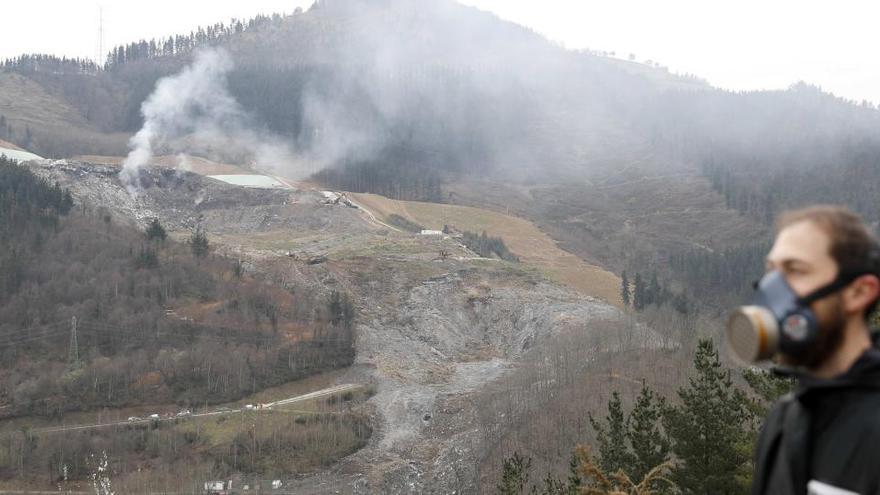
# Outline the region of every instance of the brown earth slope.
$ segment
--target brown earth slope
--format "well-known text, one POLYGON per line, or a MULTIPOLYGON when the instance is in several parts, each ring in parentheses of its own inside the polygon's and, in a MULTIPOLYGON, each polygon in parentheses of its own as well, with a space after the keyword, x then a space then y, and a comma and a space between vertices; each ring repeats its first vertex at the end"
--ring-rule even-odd
POLYGON ((616 305, 621 306, 619 291, 620 281, 616 275, 600 267, 586 263, 576 256, 559 248, 556 243, 533 223, 525 219, 488 210, 465 206, 394 200, 371 194, 350 194, 356 202, 375 214, 385 217, 396 214, 429 228, 439 230, 445 225, 451 225, 458 229, 480 233, 486 231, 488 235, 501 237, 512 252, 520 257, 523 263, 534 266, 552 279, 575 289, 584 294, 596 297, 616 305))

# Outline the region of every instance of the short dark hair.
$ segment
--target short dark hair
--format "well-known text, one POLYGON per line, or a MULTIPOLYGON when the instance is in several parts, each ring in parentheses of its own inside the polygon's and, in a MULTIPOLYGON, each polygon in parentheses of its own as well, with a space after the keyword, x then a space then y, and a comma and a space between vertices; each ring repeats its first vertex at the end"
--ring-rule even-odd
MULTIPOLYGON (((790 225, 804 221, 810 221, 826 233, 830 239, 830 256, 836 262, 840 275, 874 274, 880 276, 880 244, 861 217, 846 207, 830 205, 818 205, 784 212, 778 217, 776 225, 777 233, 790 225)), ((877 306, 878 300, 866 309, 866 317, 872 313, 877 306)))

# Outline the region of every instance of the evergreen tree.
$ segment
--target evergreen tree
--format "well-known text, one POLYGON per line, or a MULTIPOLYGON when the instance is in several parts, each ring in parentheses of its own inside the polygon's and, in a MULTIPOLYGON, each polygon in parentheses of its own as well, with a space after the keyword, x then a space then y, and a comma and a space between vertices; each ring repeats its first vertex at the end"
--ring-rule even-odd
POLYGON ((670 453, 670 444, 660 426, 663 408, 665 404, 664 399, 656 395, 644 382, 642 388, 627 422, 627 436, 633 451, 632 473, 628 473, 633 480, 643 480, 651 470, 666 461, 670 453))
POLYGON ((662 304, 662 290, 660 286, 656 272, 652 273, 650 282, 645 291, 645 298, 644 305, 646 306, 652 304, 662 304))
POLYGON ((730 371, 723 368, 712 340, 700 340, 694 360, 696 375, 689 379, 689 384, 678 391, 681 404, 665 408, 663 416, 663 425, 672 442, 672 450, 679 462, 672 471, 673 480, 684 494, 746 494, 749 490, 751 467, 750 458, 754 414, 744 393, 733 385, 730 371))
POLYGON ((206 232, 200 224, 193 232, 190 238, 190 248, 195 258, 204 258, 208 254, 210 247, 206 232))
POLYGON ((148 246, 142 246, 135 260, 135 266, 140 269, 148 269, 157 268, 159 265, 159 260, 156 251, 148 246))
POLYGON ((588 418, 596 433, 598 445, 598 462, 604 471, 611 473, 621 470, 628 474, 633 472, 634 457, 628 446, 628 435, 627 420, 623 411, 619 394, 615 391, 608 403, 608 413, 602 422, 589 414, 588 418))
POLYGON ((645 284, 642 278, 640 273, 636 273, 636 275, 633 290, 633 305, 636 310, 642 310, 645 306, 645 284))
POLYGON ((621 283, 621 296, 623 303, 625 307, 630 307, 630 284, 625 269, 622 274, 621 283))
POLYGON ((147 240, 152 240, 165 241, 167 237, 166 231, 157 218, 154 218, 150 223, 147 228, 145 233, 147 240))
POLYGON ((554 477, 549 472, 543 480, 543 487, 539 493, 536 488, 533 487, 531 493, 543 495, 568 495, 575 492, 570 492, 568 487, 565 482, 554 477))
POLYGON ((763 417, 767 412, 768 406, 782 396, 792 391, 796 383, 793 379, 778 376, 768 371, 760 369, 744 369, 743 376, 751 389, 759 396, 760 400, 755 402, 755 410, 757 415, 763 417))
POLYGON ((502 471, 502 479, 496 486, 497 493, 500 495, 519 495, 525 493, 528 486, 532 461, 531 457, 525 458, 514 452, 513 456, 503 460, 502 471))
POLYGON ((567 480, 567 486, 569 495, 574 495, 580 493, 580 488, 583 484, 583 481, 579 471, 580 464, 576 452, 573 451, 569 462, 569 474, 567 480))
POLYGON ((332 291, 330 298, 329 306, 330 316, 330 320, 333 325, 337 326, 341 324, 345 325, 346 327, 350 326, 354 318, 354 307, 351 302, 345 294, 338 291, 332 291))

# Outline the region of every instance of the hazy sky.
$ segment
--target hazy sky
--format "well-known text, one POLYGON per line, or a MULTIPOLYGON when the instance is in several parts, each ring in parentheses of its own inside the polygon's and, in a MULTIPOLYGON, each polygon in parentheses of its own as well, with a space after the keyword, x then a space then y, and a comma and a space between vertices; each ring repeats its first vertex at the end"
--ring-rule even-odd
MULTIPOLYGON (((611 51, 625 57, 633 53, 639 61, 655 60, 677 72, 697 74, 717 86, 733 89, 783 88, 799 80, 815 83, 838 95, 857 100, 867 99, 880 104, 880 59, 875 52, 880 45, 880 2, 842 0, 837 2, 802 0, 741 0, 722 2, 705 0, 461 0, 533 29, 567 47, 611 51)), ((0 38, 0 58, 35 52, 94 58, 97 54, 99 6, 103 7, 105 50, 116 44, 189 31, 197 26, 273 12, 290 13, 296 6, 308 7, 312 0, 215 0, 209 3, 165 0, 134 2, 127 0, 29 0, 5 6, 0 38)))

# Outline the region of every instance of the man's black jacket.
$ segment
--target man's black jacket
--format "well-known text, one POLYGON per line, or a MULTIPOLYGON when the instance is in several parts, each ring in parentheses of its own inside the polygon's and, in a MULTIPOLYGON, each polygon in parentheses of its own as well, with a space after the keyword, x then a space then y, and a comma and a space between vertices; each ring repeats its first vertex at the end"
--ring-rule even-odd
POLYGON ((804 376, 799 376, 799 386, 795 391, 779 400, 770 411, 760 434, 756 448, 756 469, 752 491, 754 495, 807 494, 807 482, 813 480, 861 494, 880 494, 880 351, 876 346, 865 352, 845 374, 829 380, 820 380, 804 376))

